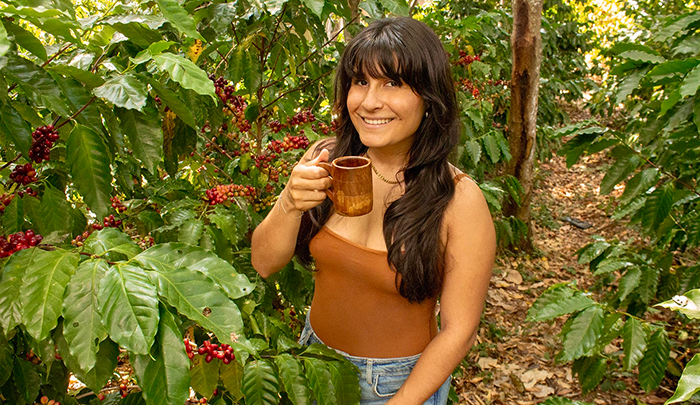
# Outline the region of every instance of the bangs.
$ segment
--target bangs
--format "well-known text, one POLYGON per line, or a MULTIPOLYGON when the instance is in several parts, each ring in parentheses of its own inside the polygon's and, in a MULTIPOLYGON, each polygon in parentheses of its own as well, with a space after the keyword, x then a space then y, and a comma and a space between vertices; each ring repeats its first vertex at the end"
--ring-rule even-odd
POLYGON ((353 48, 346 50, 348 57, 344 61, 342 68, 346 76, 352 79, 365 77, 380 78, 387 78, 397 81, 402 81, 412 87, 414 84, 411 79, 417 77, 418 72, 412 72, 411 58, 408 54, 408 50, 403 42, 389 30, 384 30, 375 37, 355 42, 353 48))

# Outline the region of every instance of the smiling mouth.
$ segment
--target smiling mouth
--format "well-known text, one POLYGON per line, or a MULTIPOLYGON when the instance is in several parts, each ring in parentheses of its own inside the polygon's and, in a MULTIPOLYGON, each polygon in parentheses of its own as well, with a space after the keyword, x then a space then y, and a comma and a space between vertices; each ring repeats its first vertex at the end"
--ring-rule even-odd
POLYGON ((364 118, 365 117, 362 118, 365 123, 372 125, 379 125, 388 123, 392 121, 393 119, 394 118, 382 119, 374 119, 364 118))

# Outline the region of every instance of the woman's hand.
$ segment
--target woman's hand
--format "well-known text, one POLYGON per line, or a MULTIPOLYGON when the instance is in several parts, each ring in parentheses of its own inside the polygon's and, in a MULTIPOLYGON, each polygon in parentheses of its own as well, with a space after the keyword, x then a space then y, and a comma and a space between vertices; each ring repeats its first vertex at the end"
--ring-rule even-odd
POLYGON ((332 182, 328 172, 324 169, 316 165, 320 162, 328 162, 329 150, 323 149, 317 157, 309 160, 303 159, 294 167, 291 173, 285 189, 281 193, 279 202, 286 213, 290 215, 297 216, 303 212, 315 207, 322 203, 326 198, 325 190, 332 186, 332 182))

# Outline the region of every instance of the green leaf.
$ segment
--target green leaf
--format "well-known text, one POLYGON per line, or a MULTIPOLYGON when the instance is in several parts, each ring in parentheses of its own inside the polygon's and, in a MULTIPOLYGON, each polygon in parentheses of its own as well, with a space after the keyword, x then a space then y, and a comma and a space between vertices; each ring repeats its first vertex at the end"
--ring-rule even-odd
POLYGON ((639 172, 628 181, 626 185, 625 190, 620 200, 624 204, 628 203, 637 196, 646 191, 657 182, 658 168, 648 168, 639 172))
POLYGON ((650 392, 656 388, 664 377, 670 353, 670 344, 665 329, 658 329, 649 339, 644 357, 639 361, 639 384, 646 392, 650 392))
POLYGON ((201 272, 216 282, 226 293, 232 299, 238 299, 252 292, 254 286, 245 275, 239 273, 230 264, 213 253, 202 248, 178 243, 167 243, 154 246, 133 259, 139 263, 145 268, 163 272, 169 272, 181 267, 201 272))
POLYGON ((596 267, 596 269, 593 274, 595 276, 606 274, 623 269, 624 269, 633 265, 633 263, 621 259, 616 257, 610 257, 601 261, 596 267))
POLYGON ((192 90, 201 95, 208 95, 217 100, 213 83, 208 77, 206 73, 191 61, 180 56, 168 52, 153 56, 153 60, 160 70, 168 72, 172 80, 180 84, 183 88, 192 90))
POLYGON ((111 252, 125 255, 129 259, 142 252, 141 248, 127 235, 115 228, 108 227, 93 233, 85 240, 83 247, 83 251, 99 256, 105 256, 113 260, 118 260, 122 257, 119 255, 110 255, 111 252))
POLYGON ((591 404, 580 401, 574 401, 568 398, 562 397, 549 397, 543 402, 539 404, 542 405, 591 405, 591 404))
POLYGON ((623 79, 621 81, 618 86, 618 89, 615 100, 615 104, 618 104, 624 101, 634 90, 638 89, 641 81, 644 78, 648 71, 648 69, 640 69, 636 70, 623 79))
POLYGON ((308 8, 317 16, 322 19, 322 15, 324 4, 324 0, 301 0, 302 3, 308 8))
POLYGON ((243 323, 239 309, 217 285, 203 273, 182 267, 174 268, 161 267, 149 274, 154 283, 158 288, 158 293, 162 296, 183 315, 197 322, 204 328, 213 331, 220 341, 231 344, 236 341, 238 336, 243 335, 243 323))
POLYGON ((110 207, 111 179, 110 158, 105 144, 100 136, 87 127, 80 125, 76 125, 68 138, 66 154, 71 158, 67 159, 74 184, 92 211, 97 215, 98 219, 106 216, 110 207))
POLYGON ((243 366, 237 361, 232 361, 229 365, 219 361, 219 376, 223 385, 230 395, 234 397, 235 400, 239 400, 243 397, 243 393, 241 391, 241 382, 243 375, 243 366))
POLYGON ((170 108, 180 119, 192 128, 197 129, 197 126, 193 115, 191 111, 179 97, 176 93, 165 86, 153 78, 149 82, 164 104, 170 108))
POLYGON ((209 220, 217 226, 223 233, 228 240, 234 245, 239 241, 239 235, 236 228, 236 221, 233 215, 225 211, 221 210, 218 210, 208 216, 209 220))
POLYGON ((9 50, 11 46, 11 43, 8 37, 8 33, 4 27, 4 25, 0 25, 0 57, 4 56, 9 50))
POLYGON ((522 198, 525 192, 522 186, 516 177, 510 175, 504 176, 504 183, 509 194, 511 198, 515 201, 518 206, 520 206, 522 202, 522 198))
POLYGON ((44 69, 39 67, 32 62, 24 58, 14 55, 7 55, 7 63, 3 68, 9 77, 18 83, 29 99, 39 106, 44 106, 60 115, 70 116, 70 112, 68 109, 64 98, 59 87, 55 81, 44 69))
POLYGON ((120 351, 119 346, 108 338, 100 342, 97 354, 96 366, 85 373, 78 375, 79 380, 83 382, 92 390, 96 392, 106 385, 110 378, 113 377, 116 366, 117 367, 120 351))
POLYGON ((58 318, 62 313, 62 309, 65 289, 71 277, 75 273, 79 258, 77 254, 59 249, 52 251, 46 251, 40 250, 36 255, 30 266, 26 271, 21 299, 21 310, 23 323, 27 331, 35 340, 40 341, 49 336, 49 332, 56 327, 58 318))
POLYGON ((625 300, 629 294, 633 291, 638 287, 641 280, 642 270, 638 267, 633 267, 628 269, 625 275, 621 278, 619 282, 618 293, 618 298, 621 302, 625 300))
POLYGON ((607 195, 613 190, 615 185, 625 180, 629 174, 635 170, 640 160, 635 156, 626 156, 616 161, 611 168, 607 170, 600 186, 600 194, 607 195))
POLYGON ((679 89, 676 90, 668 93, 668 97, 662 102, 660 111, 659 116, 662 116, 680 101, 683 100, 679 89))
POLYGON ((500 157, 500 150, 497 141, 494 136, 488 135, 483 137, 484 148, 493 164, 498 162, 500 157))
POLYGON ((409 7, 405 0, 379 0, 379 1, 383 7, 392 13, 398 16, 409 16, 409 7))
POLYGON ((35 400, 38 395, 41 384, 41 377, 36 368, 32 363, 15 356, 13 370, 13 379, 17 390, 24 401, 31 404, 35 400))
POLYGON ((576 252, 579 256, 578 263, 583 264, 588 263, 595 259, 603 253, 611 245, 605 241, 598 241, 585 246, 577 252, 576 252))
POLYGON ((14 144, 17 150, 25 156, 29 156, 29 149, 32 143, 31 129, 27 123, 18 112, 10 104, 5 104, 0 107, 0 133, 5 134, 8 139, 14 144))
POLYGON ((689 291, 688 291, 682 296, 675 296, 670 300, 654 305, 655 306, 666 308, 680 312, 691 318, 696 319, 700 318, 700 289, 694 289, 689 291))
POLYGON ((681 402, 689 400, 696 392, 700 391, 700 355, 696 354, 686 365, 680 378, 677 384, 676 390, 671 398, 666 401, 664 405, 681 402))
POLYGON ((681 84, 680 89, 680 93, 682 97, 690 96, 695 95, 700 87, 700 64, 693 69, 693 70, 688 73, 681 84))
POLYGON ((304 358, 304 364, 307 378, 316 399, 319 404, 337 404, 335 388, 332 384, 329 384, 331 377, 330 371, 325 361, 315 358, 304 358))
POLYGON ((344 361, 333 361, 327 363, 331 374, 331 380, 336 392, 337 403, 345 405, 356 404, 360 404, 361 394, 359 386, 359 375, 356 368, 351 363, 344 361))
POLYGON ((116 266, 112 266, 100 282, 98 301, 103 324, 108 330, 110 337, 121 346, 136 354, 148 354, 154 341, 158 323, 158 303, 156 289, 143 269, 130 265, 121 264, 116 266))
POLYGON ((108 269, 108 265, 104 260, 90 259, 81 263, 66 288, 65 299, 63 307, 64 325, 63 333, 68 345, 71 354, 79 364, 81 369, 86 370, 92 369, 96 365, 99 343, 107 337, 107 331, 102 323, 97 299, 100 280, 103 278, 108 269))
POLYGON ((196 354, 193 360, 192 365, 189 371, 190 375, 190 383, 195 392, 202 396, 209 398, 211 397, 213 392, 217 387, 219 376, 219 371, 218 360, 212 361, 208 363, 205 360, 205 356, 196 354))
POLYGON ((22 323, 21 306, 21 296, 17 292, 23 290, 23 283, 27 269, 32 265, 35 258, 41 251, 36 248, 22 250, 13 254, 7 262, 4 267, 0 281, 0 313, 4 314, 0 318, 0 325, 5 334, 9 333, 18 325, 22 323))
POLYGON ((9 379, 12 375, 15 355, 13 346, 6 340, 4 335, 0 332, 0 387, 4 385, 9 379))
POLYGON ((640 279, 639 285, 636 291, 641 301, 647 304, 655 297, 657 291, 659 279, 659 275, 660 269, 656 267, 645 266, 641 268, 642 272, 640 279))
POLYGON ((42 6, 44 5, 32 7, 24 6, 16 6, 10 5, 1 8, 0 13, 4 14, 9 16, 16 15, 24 17, 30 17, 49 18, 61 16, 65 18, 65 17, 69 17, 65 13, 58 9, 53 7, 49 8, 42 6))
POLYGON ((478 165, 481 155, 481 146, 477 141, 473 140, 468 140, 465 144, 465 148, 471 158, 474 165, 478 165))
POLYGON ((116 106, 128 109, 133 109, 141 111, 146 104, 148 92, 146 85, 134 75, 130 74, 124 74, 115 76, 109 79, 102 86, 93 89, 93 94, 110 102, 116 106))
POLYGON ((260 359, 247 363, 244 368, 241 390, 245 398, 246 405, 277 404, 279 401, 278 395, 279 389, 279 383, 277 374, 271 361, 264 359, 260 359))
POLYGON ((576 360, 572 368, 578 376, 579 380, 581 383, 582 393, 587 393, 597 387, 604 378, 606 369, 606 358, 599 356, 595 356, 591 357, 585 357, 576 360))
POLYGON ((659 55, 654 53, 651 53, 639 50, 630 50, 621 53, 618 55, 622 58, 630 59, 638 62, 647 63, 651 63, 655 64, 662 63, 666 61, 666 59, 659 55))
POLYGON ((102 86, 106 82, 103 78, 95 74, 88 70, 84 70, 70 65, 52 65, 47 68, 48 71, 71 77, 86 85, 89 90, 102 86))
POLYGON ((197 245, 202 235, 204 225, 202 221, 198 219, 189 219, 180 225, 179 232, 178 241, 184 243, 191 245, 197 245))
POLYGON ((47 185, 41 200, 40 208, 41 216, 44 222, 44 233, 47 234, 57 231, 62 234, 70 231, 72 224, 70 213, 70 207, 63 192, 47 185))
POLYGON ((2 216, 2 227, 6 235, 12 234, 22 230, 24 223, 24 206, 22 198, 13 198, 12 202, 6 207, 2 216))
POLYGON ((292 403, 295 405, 309 404, 310 402, 311 393, 306 379, 304 375, 303 368, 301 362, 293 356, 286 353, 275 356, 275 360, 284 389, 292 403))
POLYGON ((670 214, 674 201, 674 193, 673 188, 668 185, 656 189, 648 197, 642 211, 642 225, 647 232, 653 232, 666 218, 670 214))
POLYGON ((42 42, 38 39, 30 32, 18 25, 14 24, 7 19, 2 19, 2 23, 9 34, 13 35, 16 43, 43 61, 47 61, 47 54, 42 42))
POLYGON ((623 341, 623 348, 625 356, 623 360, 623 365, 626 371, 631 371, 639 362, 644 355, 647 345, 647 334, 641 321, 635 318, 630 317, 625 323, 622 331, 623 341))
POLYGON ((564 286, 554 286, 545 291, 533 304, 529 310, 526 319, 528 321, 547 321, 563 315, 570 314, 587 308, 595 304, 595 301, 580 292, 564 286))
POLYGON ((149 355, 137 355, 134 360, 134 367, 145 399, 149 405, 184 404, 189 396, 190 376, 188 370, 190 365, 183 342, 183 338, 174 320, 173 315, 161 305, 160 312, 160 320, 155 343, 149 355))
POLYGON ((577 315, 573 320, 569 330, 564 337, 563 346, 561 357, 562 361, 570 361, 588 354, 589 350, 595 347, 598 337, 602 335, 604 315, 603 309, 596 305, 588 308, 577 315))
POLYGON ((160 124, 160 120, 156 111, 149 111, 145 114, 134 110, 118 110, 118 114, 121 120, 123 132, 127 135, 132 146, 134 155, 149 171, 153 173, 157 164, 162 159, 163 153, 162 145, 163 143, 163 133, 160 124))
POLYGON ((177 29, 189 37, 199 39, 204 41, 204 38, 197 32, 195 21, 177 1, 173 0, 157 0, 158 6, 166 19, 177 29))

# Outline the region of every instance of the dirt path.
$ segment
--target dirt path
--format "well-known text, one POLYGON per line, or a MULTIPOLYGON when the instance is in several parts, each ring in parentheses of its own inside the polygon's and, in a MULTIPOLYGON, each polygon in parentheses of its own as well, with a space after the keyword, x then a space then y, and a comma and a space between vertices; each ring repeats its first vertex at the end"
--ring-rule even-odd
MULTIPOLYGON (((599 196, 598 187, 609 164, 601 154, 583 158, 571 168, 567 170, 565 160, 558 157, 538 167, 535 187, 537 191, 533 203, 533 216, 535 220, 534 242, 537 250, 536 257, 500 254, 496 262, 477 344, 463 364, 463 376, 458 392, 461 404, 477 405, 494 404, 538 404, 550 396, 562 396, 594 404, 607 405, 661 404, 672 395, 668 379, 651 395, 644 393, 636 382, 636 378, 613 378, 610 383, 617 383, 614 389, 603 391, 602 387, 584 396, 569 364, 555 364, 553 359, 560 349, 560 340, 557 336, 563 323, 562 317, 553 324, 525 322, 526 313, 533 301, 547 288, 553 284, 575 280, 580 288, 586 289, 595 281, 586 265, 578 264, 575 252, 590 242, 593 235, 625 239, 628 232, 624 227, 608 217, 613 208, 611 196, 599 196), (592 224, 589 229, 583 230, 561 221, 565 215, 592 224)), ((622 192, 617 188, 613 194, 622 192)))

